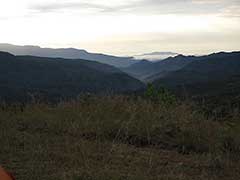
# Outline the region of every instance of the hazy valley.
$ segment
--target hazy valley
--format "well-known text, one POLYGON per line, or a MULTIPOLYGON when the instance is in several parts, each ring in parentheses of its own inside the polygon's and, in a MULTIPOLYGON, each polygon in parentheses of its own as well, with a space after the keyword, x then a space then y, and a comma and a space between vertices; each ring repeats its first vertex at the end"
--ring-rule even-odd
POLYGON ((148 179, 204 180, 209 179, 239 179, 240 145, 239 137, 240 99, 240 52, 221 52, 203 56, 190 56, 178 55, 157 60, 135 60, 131 58, 116 57, 99 54, 90 54, 82 50, 70 49, 53 49, 28 46, 21 46, 6 45, 0 52, 0 142, 2 147, 0 153, 1 165, 10 170, 17 179, 47 179, 98 180, 127 179, 131 180, 148 179))

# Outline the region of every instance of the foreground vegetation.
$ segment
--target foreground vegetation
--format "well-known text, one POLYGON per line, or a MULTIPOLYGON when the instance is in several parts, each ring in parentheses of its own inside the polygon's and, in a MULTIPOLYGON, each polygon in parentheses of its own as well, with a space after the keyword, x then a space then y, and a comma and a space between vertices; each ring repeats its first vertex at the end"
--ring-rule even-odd
MULTIPOLYGON (((101 97, 93 96, 89 97, 83 96, 74 101, 63 102, 58 104, 32 103, 25 105, 1 105, 0 114, 0 161, 3 166, 14 173, 17 180, 43 180, 65 179, 76 180, 137 180, 174 179, 180 180, 231 179, 240 179, 240 112, 236 110, 229 115, 218 119, 213 116, 206 117, 201 110, 186 102, 175 102, 174 97, 165 93, 165 98, 159 97, 158 99, 122 96, 107 96, 101 97)), ((153 94, 150 89, 149 95, 153 94)))

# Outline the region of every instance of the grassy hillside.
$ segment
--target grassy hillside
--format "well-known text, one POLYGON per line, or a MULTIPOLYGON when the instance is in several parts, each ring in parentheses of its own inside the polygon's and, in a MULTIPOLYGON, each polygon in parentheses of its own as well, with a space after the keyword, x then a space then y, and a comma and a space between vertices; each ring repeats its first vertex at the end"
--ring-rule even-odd
POLYGON ((17 180, 53 180, 57 179, 80 180, 162 180, 168 179, 175 180, 204 180, 208 179, 215 180, 236 180, 240 178, 240 133, 239 111, 234 111, 231 115, 217 120, 213 117, 206 117, 201 111, 189 103, 179 103, 167 104, 160 101, 154 101, 138 97, 115 96, 99 97, 91 97, 81 96, 78 101, 64 102, 55 105, 34 103, 26 105, 9 105, 1 104, 0 109, 0 159, 2 165, 15 174, 17 180))
POLYGON ((28 97, 29 94, 38 94, 52 98, 76 97, 79 93, 86 92, 92 93, 121 92, 135 91, 144 87, 143 83, 133 78, 114 67, 108 65, 90 61, 82 60, 75 60, 55 58, 48 58, 28 56, 14 56, 8 53, 0 52, 0 98, 16 100, 23 98, 24 96, 28 97))

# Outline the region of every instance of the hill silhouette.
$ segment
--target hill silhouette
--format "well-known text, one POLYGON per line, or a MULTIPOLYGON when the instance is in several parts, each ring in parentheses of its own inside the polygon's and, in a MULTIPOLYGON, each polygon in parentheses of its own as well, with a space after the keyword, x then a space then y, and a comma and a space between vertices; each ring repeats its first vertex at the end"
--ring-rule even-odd
POLYGON ((20 99, 27 94, 36 93, 46 95, 50 97, 73 97, 83 92, 96 93, 119 92, 137 91, 145 86, 140 81, 133 78, 114 67, 96 62, 55 58, 49 58, 29 56, 15 56, 11 54, 3 52, 0 52, 0 96, 5 98, 20 99))
POLYGON ((158 86, 165 86, 176 90, 184 87, 189 93, 200 94, 213 94, 215 95, 219 93, 221 94, 232 93, 236 94, 240 92, 240 86, 239 82, 240 78, 240 52, 234 52, 230 53, 220 52, 221 53, 216 53, 209 55, 200 57, 196 57, 194 61, 190 63, 181 69, 167 74, 167 75, 158 79, 154 81, 154 84, 158 86))

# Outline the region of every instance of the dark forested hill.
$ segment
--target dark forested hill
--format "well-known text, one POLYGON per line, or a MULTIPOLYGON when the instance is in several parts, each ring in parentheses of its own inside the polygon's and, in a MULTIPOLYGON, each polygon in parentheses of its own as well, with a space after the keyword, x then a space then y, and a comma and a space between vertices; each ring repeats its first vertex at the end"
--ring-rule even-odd
POLYGON ((169 73, 169 74, 154 81, 154 84, 158 86, 164 86, 169 87, 176 90, 176 89, 183 88, 189 93, 200 94, 206 94, 229 93, 234 93, 236 94, 240 92, 240 84, 239 86, 240 78, 240 52, 225 53, 221 52, 222 53, 217 53, 206 56, 199 57, 194 61, 177 71, 169 73))
POLYGON ((0 96, 16 99, 27 94, 35 93, 42 94, 52 97, 72 97, 77 95, 82 92, 98 93, 117 92, 137 91, 145 86, 140 81, 133 78, 114 67, 96 62, 55 58, 48 58, 29 56, 15 56, 11 54, 3 52, 0 52, 0 96))
POLYGON ((27 55, 45 57, 61 58, 70 59, 78 59, 96 61, 102 63, 108 64, 117 67, 126 67, 135 63, 139 61, 135 60, 131 57, 120 57, 102 54, 96 53, 90 53, 85 50, 72 48, 61 48, 57 49, 49 48, 42 48, 38 46, 19 46, 8 44, 0 44, 0 51, 5 51, 11 53, 15 55, 27 55))

